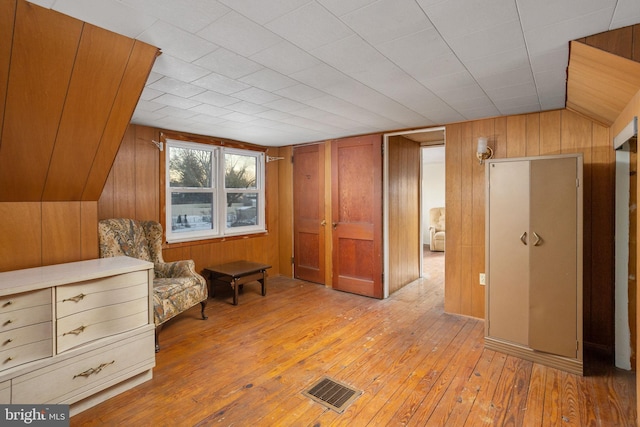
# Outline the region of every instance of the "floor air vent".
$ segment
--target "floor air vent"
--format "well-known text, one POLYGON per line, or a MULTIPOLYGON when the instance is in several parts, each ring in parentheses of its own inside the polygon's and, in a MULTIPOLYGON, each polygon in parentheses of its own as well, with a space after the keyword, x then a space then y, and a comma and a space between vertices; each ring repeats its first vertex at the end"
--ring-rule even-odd
POLYGON ((308 389, 302 393, 315 401, 339 413, 341 413, 357 398, 363 393, 361 391, 354 389, 344 384, 331 379, 325 376, 308 389))

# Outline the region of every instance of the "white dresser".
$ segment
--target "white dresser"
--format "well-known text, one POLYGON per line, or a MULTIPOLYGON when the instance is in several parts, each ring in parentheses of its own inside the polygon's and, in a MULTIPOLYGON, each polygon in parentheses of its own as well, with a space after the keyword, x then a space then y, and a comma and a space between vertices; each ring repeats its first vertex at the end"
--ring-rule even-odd
POLYGON ((72 415, 150 379, 155 362, 154 326, 151 296, 154 264, 128 257, 114 257, 41 267, 0 273, 0 404, 69 404, 72 415))

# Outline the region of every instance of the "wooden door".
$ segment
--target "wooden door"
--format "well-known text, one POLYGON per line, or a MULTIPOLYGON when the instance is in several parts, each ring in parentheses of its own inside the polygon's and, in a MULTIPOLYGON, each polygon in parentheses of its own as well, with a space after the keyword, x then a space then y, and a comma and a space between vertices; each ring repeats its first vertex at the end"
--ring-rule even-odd
POLYGON ((377 298, 383 298, 382 265, 382 145, 381 135, 370 135, 333 141, 331 149, 332 191, 332 252, 333 274, 332 285, 334 289, 377 298))
POLYGON ((507 162, 486 163, 489 187, 488 191, 488 270, 487 308, 488 313, 487 332, 489 336, 528 346, 529 324, 529 279, 527 273, 529 269, 529 243, 531 239, 529 231, 529 161, 511 161, 507 162))
POLYGON ((578 246, 578 159, 574 157, 567 158, 532 160, 531 165, 530 261, 529 314, 529 346, 534 349, 573 358, 577 358, 578 346, 578 327, 577 322, 579 301, 578 288, 578 265, 579 261, 578 246))
POLYGON ((325 280, 325 231, 326 222, 324 216, 325 205, 324 182, 324 145, 318 144, 293 148, 294 157, 293 172, 294 194, 294 276, 300 279, 323 284, 325 280))

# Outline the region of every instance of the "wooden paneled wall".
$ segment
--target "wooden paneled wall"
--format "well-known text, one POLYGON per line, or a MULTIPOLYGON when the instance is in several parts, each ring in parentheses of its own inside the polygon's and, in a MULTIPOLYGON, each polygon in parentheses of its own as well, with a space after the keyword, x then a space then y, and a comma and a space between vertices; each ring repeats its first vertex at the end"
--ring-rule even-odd
MULTIPOLYGON (((106 183, 98 204, 98 219, 121 217, 142 220, 153 220, 160 221, 165 212, 161 204, 160 174, 162 169, 160 163, 160 151, 151 141, 160 141, 160 133, 158 129, 135 125, 130 125, 125 135, 106 183)), ((279 230, 280 212, 286 217, 289 208, 280 206, 279 199, 279 166, 287 167, 285 159, 266 163, 266 213, 268 233, 247 237, 218 239, 187 244, 164 245, 163 254, 165 260, 194 259, 198 272, 210 265, 243 259, 270 264, 272 268, 267 272, 271 275, 279 275, 281 262, 279 244, 280 234, 279 230)), ((270 148, 268 154, 274 157, 279 157, 279 149, 270 148)))
POLYGON ((97 237, 98 199, 123 135, 157 54, 157 48, 105 30, 23 0, 3 0, 0 9, 0 237, 0 271, 5 271, 96 258, 98 254, 97 237))
POLYGON ((485 311, 485 288, 479 284, 479 274, 485 270, 485 171, 475 157, 478 136, 489 137, 489 144, 494 150, 494 158, 504 158, 581 152, 584 158, 584 342, 610 353, 613 349, 614 271, 613 260, 615 156, 611 146, 609 129, 590 119, 568 110, 562 110, 466 122, 446 126, 446 224, 445 308, 447 312, 483 318, 485 311))
POLYGON ((97 223, 97 202, 84 202, 73 201, 69 202, 0 202, 0 236, 2 236, 0 246, 0 271, 6 271, 97 258, 98 254, 97 223))
POLYGON ((420 245, 420 144, 401 136, 391 136, 388 142, 388 172, 389 186, 388 191, 389 221, 389 240, 388 244, 389 270, 385 273, 389 280, 389 295, 420 277, 422 257, 422 249, 420 245))

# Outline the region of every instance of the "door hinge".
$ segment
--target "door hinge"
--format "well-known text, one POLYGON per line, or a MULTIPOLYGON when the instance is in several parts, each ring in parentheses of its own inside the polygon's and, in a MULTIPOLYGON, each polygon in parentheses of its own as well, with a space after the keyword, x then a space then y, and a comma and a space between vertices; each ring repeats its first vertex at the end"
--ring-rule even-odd
POLYGON ((292 255, 291 260, 291 264, 295 264, 295 259, 292 255))
POLYGON ((580 180, 578 177, 576 180, 576 187, 579 188, 580 186, 580 180))
POLYGON ((291 155, 291 162, 293 165, 294 161, 294 157, 295 156, 291 155))

